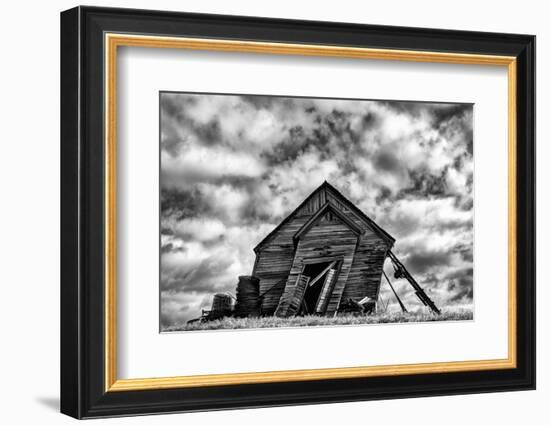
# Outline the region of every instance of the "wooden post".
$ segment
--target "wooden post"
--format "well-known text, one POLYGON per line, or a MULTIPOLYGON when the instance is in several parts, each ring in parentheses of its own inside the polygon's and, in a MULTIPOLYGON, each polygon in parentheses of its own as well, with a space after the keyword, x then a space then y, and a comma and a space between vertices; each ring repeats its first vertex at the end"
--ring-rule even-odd
POLYGON ((440 314, 441 312, 430 298, 412 276, 401 262, 400 262, 392 251, 388 251, 388 254, 396 269, 396 273, 408 280, 412 287, 415 289, 417 297, 436 314, 440 314))
POLYGON ((394 288, 384 270, 382 270, 382 272, 389 285, 399 304, 403 312, 407 313, 408 312, 406 308, 402 302, 394 288))

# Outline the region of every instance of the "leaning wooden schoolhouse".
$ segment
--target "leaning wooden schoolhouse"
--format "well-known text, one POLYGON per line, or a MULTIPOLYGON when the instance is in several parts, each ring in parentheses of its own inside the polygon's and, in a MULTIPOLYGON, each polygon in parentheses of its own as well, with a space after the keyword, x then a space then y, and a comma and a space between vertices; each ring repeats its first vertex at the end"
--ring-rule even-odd
MULTIPOLYGON (((256 258, 251 277, 243 277, 238 289, 244 292, 248 282, 257 286, 259 314, 287 317, 299 314, 317 314, 333 316, 337 314, 344 300, 364 301, 368 299, 375 303, 378 298, 384 262, 395 241, 392 237, 330 184, 326 181, 312 193, 285 219, 254 248, 256 258)), ((239 306, 247 304, 237 302, 237 314, 239 306)))

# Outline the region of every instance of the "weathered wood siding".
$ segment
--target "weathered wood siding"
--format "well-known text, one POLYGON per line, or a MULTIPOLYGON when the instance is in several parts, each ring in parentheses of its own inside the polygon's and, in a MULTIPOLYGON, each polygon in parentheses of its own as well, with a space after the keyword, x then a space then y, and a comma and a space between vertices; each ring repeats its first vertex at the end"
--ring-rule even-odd
POLYGON ((338 207, 344 214, 361 228, 362 233, 359 239, 353 263, 340 301, 350 298, 358 301, 367 296, 376 300, 378 295, 379 288, 381 280, 381 275, 387 251, 390 247, 387 241, 377 233, 360 217, 344 205, 340 198, 327 189, 326 198, 338 207))
MULTIPOLYGON (((260 279, 260 294, 264 293, 281 280, 288 277, 294 257, 294 249, 293 235, 307 222, 308 217, 296 217, 283 225, 277 232, 268 242, 257 255, 255 267, 252 274, 260 279)), ((268 293, 263 300, 262 305, 262 314, 271 315, 274 313, 284 289, 284 285, 281 285, 268 293)))
POLYGON ((288 272, 284 274, 273 275, 261 274, 255 276, 260 277, 260 294, 262 294, 270 289, 272 289, 262 298, 261 309, 261 315, 273 315, 278 304, 285 287, 286 281, 288 277, 288 272), (285 281, 281 283, 282 279, 285 281))
POLYGON ((383 266, 388 248, 385 242, 374 235, 365 235, 360 238, 357 250, 351 270, 343 293, 342 300, 346 300, 350 298, 358 301, 367 296, 377 301, 383 266))
POLYGON ((303 288, 297 282, 306 263, 314 261, 318 262, 329 261, 340 258, 343 260, 331 294, 328 294, 329 298, 326 314, 332 315, 336 313, 345 284, 352 265, 357 240, 357 236, 349 227, 336 217, 327 217, 328 213, 320 217, 316 222, 299 240, 295 256, 286 287, 276 312, 278 316, 286 317, 297 313, 304 294, 303 288))
POLYGON ((294 261, 295 257, 301 260, 315 258, 321 260, 341 255, 345 259, 338 274, 327 308, 327 314, 335 314, 342 299, 352 298, 357 301, 367 296, 377 299, 383 264, 390 243, 373 230, 369 223, 346 205, 339 195, 326 187, 321 187, 299 208, 285 221, 277 231, 266 240, 258 251, 253 274, 260 279, 260 295, 288 276, 288 283, 279 286, 267 294, 262 303, 262 314, 274 314, 280 304, 279 313, 289 311, 289 303, 296 288, 296 280, 304 265, 294 261), (348 227, 329 212, 305 234, 295 247, 293 236, 328 200, 361 229, 361 234, 358 238, 348 227))

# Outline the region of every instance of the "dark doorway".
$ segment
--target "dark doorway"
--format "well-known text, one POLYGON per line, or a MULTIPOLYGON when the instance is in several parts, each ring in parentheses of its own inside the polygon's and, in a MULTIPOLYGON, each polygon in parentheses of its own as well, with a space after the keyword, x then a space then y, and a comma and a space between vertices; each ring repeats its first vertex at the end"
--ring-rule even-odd
MULTIPOLYGON (((315 309, 325 281, 326 274, 311 286, 308 285, 306 289, 300 311, 300 314, 315 314, 315 309)), ((316 263, 306 265, 302 273, 304 275, 310 277, 309 281, 311 282, 332 263, 330 262, 316 263)))

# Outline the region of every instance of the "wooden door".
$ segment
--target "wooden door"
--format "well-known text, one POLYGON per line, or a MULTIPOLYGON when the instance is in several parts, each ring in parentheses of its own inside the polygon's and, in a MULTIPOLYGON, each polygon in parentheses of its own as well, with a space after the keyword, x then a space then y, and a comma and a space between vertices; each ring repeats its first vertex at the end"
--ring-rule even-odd
POLYGON ((297 282, 292 300, 290 304, 290 311, 298 312, 302 303, 304 296, 310 280, 309 276, 302 274, 298 276, 297 282))
POLYGON ((335 268, 331 268, 327 273, 324 280, 322 289, 316 307, 315 312, 318 313, 323 314, 326 310, 332 289, 336 280, 336 272, 335 268))

